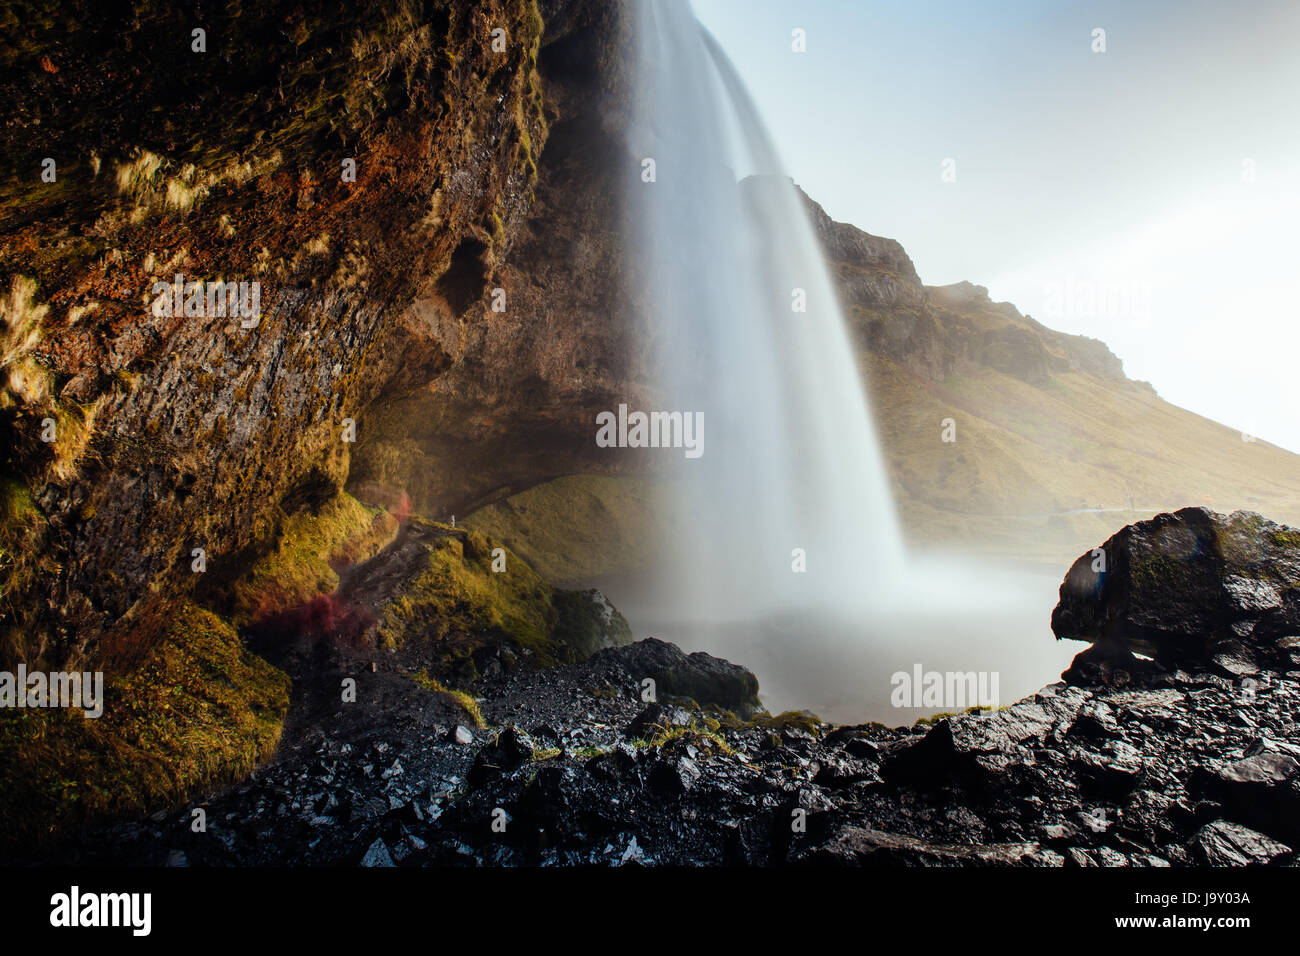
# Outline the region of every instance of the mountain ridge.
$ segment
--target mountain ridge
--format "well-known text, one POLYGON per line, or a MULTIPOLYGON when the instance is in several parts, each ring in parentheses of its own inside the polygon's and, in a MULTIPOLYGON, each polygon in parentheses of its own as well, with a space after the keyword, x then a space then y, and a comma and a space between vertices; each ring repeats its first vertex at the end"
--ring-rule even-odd
MULTIPOLYGON (((1026 330, 1042 337, 1041 343, 1003 327, 981 328, 973 323, 962 330, 977 337, 974 343, 950 343, 948 360, 940 365, 944 374, 951 374, 963 359, 988 364, 1030 381, 1041 381, 1048 371, 1073 370, 1155 391, 1150 384, 1126 377, 1122 361, 1103 341, 1092 337, 1060 332, 1019 311, 1011 302, 993 302, 986 287, 967 280, 938 286, 924 285, 903 245, 897 240, 876 236, 851 223, 834 221, 821 205, 796 185, 820 242, 835 273, 850 325, 861 324, 869 348, 899 358, 911 354, 898 346, 904 343, 922 345, 903 333, 922 330, 892 327, 873 314, 873 310, 909 311, 931 316, 954 332, 961 328, 958 318, 978 312, 989 325, 1001 318, 1015 331, 1026 330)), ((914 367, 919 372, 933 375, 935 363, 924 362, 914 367)))
POLYGON ((832 220, 821 205, 805 195, 805 204, 836 281, 846 321, 860 351, 864 379, 909 537, 922 548, 953 545, 1052 564, 1067 561, 1090 541, 1142 516, 1190 504, 1262 510, 1294 524, 1300 517, 1300 457, 1162 400, 1150 383, 1126 377, 1121 359, 1101 340, 1054 330, 1008 303, 992 301, 985 287, 966 281, 940 286, 924 286, 902 244, 832 220), (943 442, 942 423, 950 418, 956 427, 955 441, 943 442))

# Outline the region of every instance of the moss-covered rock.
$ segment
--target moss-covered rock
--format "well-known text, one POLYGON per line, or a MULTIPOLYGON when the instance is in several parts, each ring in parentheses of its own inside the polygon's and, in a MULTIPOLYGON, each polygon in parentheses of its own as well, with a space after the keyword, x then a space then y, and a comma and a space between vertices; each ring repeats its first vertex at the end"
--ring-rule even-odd
POLYGON ((289 700, 289 678, 247 650, 231 626, 208 611, 189 605, 159 606, 136 622, 133 640, 104 667, 105 697, 102 717, 87 719, 78 710, 0 710, 0 849, 6 841, 31 847, 71 826, 108 817, 145 814, 183 801, 197 790, 240 779, 275 752, 289 700))
POLYGON ((825 725, 816 714, 806 711, 787 711, 774 715, 765 712, 754 715, 752 722, 754 726, 775 732, 780 732, 792 729, 818 737, 825 725))
POLYGON ((383 610, 378 634, 381 644, 394 650, 416 640, 434 645, 453 644, 476 646, 482 642, 508 642, 537 656, 539 663, 554 664, 561 649, 552 636, 559 616, 552 603, 552 589, 525 563, 502 548, 494 558, 492 545, 479 534, 421 521, 422 531, 429 533, 422 566, 383 610))
POLYGON ((447 688, 443 683, 431 677, 426 670, 422 669, 411 675, 412 680, 425 691, 443 696, 460 708, 472 725, 477 728, 487 727, 477 699, 465 691, 447 688))
POLYGON ((661 543, 672 539, 677 529, 671 526, 672 508, 664 508, 665 485, 651 477, 640 476, 568 475, 537 485, 478 509, 465 518, 465 525, 497 538, 526 559, 539 573, 558 586, 581 586, 603 576, 643 573, 663 557, 661 543))
POLYGON ((632 629, 627 621, 598 589, 589 589, 581 591, 555 590, 551 598, 559 616, 553 634, 555 639, 570 648, 581 658, 585 658, 605 648, 630 644, 633 639, 632 629))
POLYGON ((1096 549, 1079 557, 1066 575, 1051 622, 1057 638, 1091 641, 1098 647, 1084 662, 1129 660, 1134 652, 1168 665, 1191 666, 1210 664, 1235 676, 1252 672, 1255 666, 1289 665, 1289 652, 1280 642, 1300 629, 1300 535, 1257 514, 1239 511, 1226 516, 1203 508, 1188 508, 1127 526, 1096 549))
POLYGON ((392 515, 381 509, 367 508, 343 492, 328 501, 314 513, 306 509, 286 519, 272 549, 231 585, 227 597, 231 621, 240 626, 305 603, 318 595, 332 593, 339 585, 339 570, 374 556, 396 534, 398 523, 392 515))
POLYGON ((433 678, 462 684, 478 679, 487 667, 546 666, 584 659, 596 650, 630 640, 630 629, 620 613, 598 592, 558 592, 514 552, 478 532, 417 518, 407 521, 392 544, 374 558, 356 567, 332 599, 336 607, 348 609, 347 620, 366 622, 346 639, 359 646, 372 645, 393 654, 411 670, 426 669, 433 678))

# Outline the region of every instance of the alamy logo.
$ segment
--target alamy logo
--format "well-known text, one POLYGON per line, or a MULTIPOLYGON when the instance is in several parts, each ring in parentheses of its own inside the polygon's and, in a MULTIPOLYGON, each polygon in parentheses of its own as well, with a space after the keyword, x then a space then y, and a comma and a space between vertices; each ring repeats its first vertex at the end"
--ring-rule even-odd
POLYGON ((651 412, 635 411, 629 413, 627 404, 619 404, 617 414, 605 410, 596 415, 597 432, 596 445, 602 448, 683 448, 686 458, 693 459, 703 456, 704 412, 655 411, 651 412))
POLYGON ((84 718, 93 719, 102 716, 104 704, 103 683, 103 672, 28 672, 25 664, 19 664, 16 672, 0 671, 0 708, 61 708, 82 709, 84 718))
POLYGON ((193 280, 187 282, 182 274, 176 274, 172 283, 161 281, 155 282, 152 288, 153 302, 150 310, 155 317, 199 317, 216 318, 237 317, 241 319, 241 328, 255 328, 261 321, 260 282, 232 282, 193 280))
POLYGON ((148 936, 151 931, 151 893, 81 893, 78 886, 73 885, 68 893, 56 893, 51 898, 50 925, 59 928, 94 927, 130 927, 135 936, 148 936))
POLYGON ((999 706, 999 672, 951 672, 923 671, 922 665, 915 664, 911 673, 900 671, 892 675, 891 705, 898 708, 910 707, 941 708, 955 710, 973 707, 993 708, 999 706))
POLYGON ((1047 282, 1044 286, 1043 310, 1047 317, 1054 319, 1093 318, 1130 318, 1144 323, 1152 318, 1152 288, 1147 284, 1124 282, 1097 282, 1067 274, 1062 281, 1047 282))

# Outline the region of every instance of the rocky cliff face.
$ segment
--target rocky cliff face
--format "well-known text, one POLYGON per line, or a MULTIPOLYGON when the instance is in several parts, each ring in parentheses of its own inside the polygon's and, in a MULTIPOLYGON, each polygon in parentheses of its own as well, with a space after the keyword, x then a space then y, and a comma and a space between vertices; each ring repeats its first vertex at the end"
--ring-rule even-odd
MULTIPOLYGON (((468 512, 477 504, 564 473, 601 473, 614 465, 592 443, 594 415, 645 391, 642 345, 623 313, 628 261, 621 244, 621 197, 634 168, 621 143, 630 22, 623 4, 544 3, 548 27, 537 57, 550 135, 540 156, 534 202, 509 243, 507 258, 491 279, 466 290, 459 312, 447 310, 439 298, 416 298, 405 323, 418 341, 431 332, 445 361, 442 365, 403 376, 403 388, 393 388, 373 409, 355 453, 348 486, 363 500, 382 503, 406 496, 415 511, 439 517, 468 512)), ((402 366, 409 345, 399 340, 388 347, 393 362, 402 366)))
MULTIPOLYGON (((78 5, 55 14, 34 3, 7 7, 0 84, 14 108, 0 132, 4 187, 0 192, 0 330, 4 375, 1 399, 0 668, 103 668, 111 717, 80 725, 48 711, 0 714, 9 824, 21 838, 53 821, 140 810, 244 773, 275 750, 289 699, 286 676, 244 647, 251 637, 268 656, 283 657, 269 638, 337 614, 355 624, 373 609, 327 597, 348 567, 381 551, 415 501, 431 510, 456 509, 498 485, 531 482, 573 467, 578 424, 624 372, 621 343, 589 347, 618 279, 601 232, 587 227, 611 209, 587 174, 609 176, 612 137, 592 109, 592 90, 613 83, 620 7, 569 2, 372 0, 344 10, 316 3, 171 7, 78 5), (246 284, 236 304, 193 291, 217 280, 246 284), (513 247, 537 260, 525 271, 505 264, 513 247), (180 307, 155 287, 180 275, 180 307), (526 452, 505 437, 533 431, 539 441, 526 452), (541 182, 538 165, 553 127, 557 135, 541 182), (571 282, 572 262, 586 263, 588 286, 571 282), (504 288, 507 312, 490 310, 494 288, 504 288)), ((563 597, 567 621, 541 584, 535 593, 484 590, 462 627, 546 642, 558 621, 575 640, 600 643, 585 602, 563 597)), ((403 607, 438 617, 447 607, 412 598, 403 607)), ((373 644, 382 615, 361 627, 373 644)), ((448 559, 448 575, 479 573, 448 559)))
POLYGON ((492 0, 486 3, 362 3, 344 12, 313 3, 120 11, 98 4, 56 15, 13 7, 0 87, 16 106, 3 127, 4 182, 5 394, 0 420, 5 458, 3 661, 76 663, 138 653, 139 621, 189 593, 220 605, 232 580, 276 544, 285 521, 334 499, 349 472, 348 418, 365 435, 373 399, 448 364, 444 342, 411 316, 411 301, 433 302, 455 323, 496 270, 529 197, 546 128, 536 68, 543 21, 525 0, 492 0), (155 315, 153 283, 223 279, 260 283, 256 315, 155 315), (191 571, 195 547, 207 554, 204 576, 191 571), (492 30, 504 30, 499 51, 492 48, 492 30))
POLYGON ((896 361, 919 376, 934 381, 986 366, 1036 385, 1046 384, 1050 372, 1078 371, 1118 384, 1146 387, 1125 378, 1120 360, 1100 341, 1056 332, 1021 314, 1011 303, 992 303, 986 288, 965 281, 942 287, 923 286, 906 251, 897 241, 873 236, 851 225, 833 221, 819 204, 803 196, 815 230, 833 270, 845 310, 862 343, 873 352, 896 361))
POLYGON ((1053 331, 1008 303, 993 303, 986 288, 965 281, 942 287, 924 286, 901 245, 831 219, 816 202, 805 202, 837 282, 845 314, 861 350, 861 363, 905 527, 913 543, 924 548, 972 550, 1016 560, 1060 564, 1125 523, 1188 504, 1267 511, 1286 521, 1300 521, 1300 487, 1296 456, 1163 402, 1147 383, 1127 379, 1119 359, 1099 340, 1053 331))

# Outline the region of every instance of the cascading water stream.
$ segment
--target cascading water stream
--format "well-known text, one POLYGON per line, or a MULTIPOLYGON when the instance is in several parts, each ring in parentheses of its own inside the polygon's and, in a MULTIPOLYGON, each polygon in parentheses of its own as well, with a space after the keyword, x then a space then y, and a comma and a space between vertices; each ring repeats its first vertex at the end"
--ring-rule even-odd
POLYGON ((1003 690, 1036 689, 1066 656, 1043 638, 1056 579, 1020 576, 976 562, 920 560, 907 557, 871 414, 836 294, 802 197, 784 171, 755 106, 728 58, 695 18, 686 0, 651 0, 638 4, 636 101, 626 138, 642 171, 627 198, 626 258, 635 277, 632 304, 649 338, 661 410, 703 415, 703 441, 699 458, 663 448, 658 452, 670 494, 663 504, 669 537, 652 594, 615 598, 641 636, 660 636, 741 662, 757 671, 769 706, 811 708, 830 720, 905 719, 926 711, 891 704, 891 674, 920 667, 1000 672, 1003 690))
POLYGON ((674 410, 704 413, 704 454, 675 468, 694 539, 679 549, 684 580, 708 584, 694 602, 698 612, 743 607, 752 612, 869 598, 870 585, 898 576, 904 555, 899 530, 871 418, 829 275, 800 195, 784 173, 756 110, 726 57, 697 22, 686 3, 666 0, 642 5, 639 101, 633 130, 634 148, 654 162, 655 178, 633 195, 649 286, 643 297, 656 341, 659 379, 674 410), (739 185, 733 169, 751 174, 739 185), (802 559, 808 571, 791 570, 802 559))

